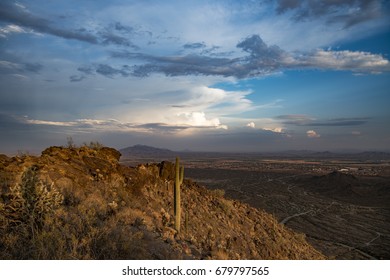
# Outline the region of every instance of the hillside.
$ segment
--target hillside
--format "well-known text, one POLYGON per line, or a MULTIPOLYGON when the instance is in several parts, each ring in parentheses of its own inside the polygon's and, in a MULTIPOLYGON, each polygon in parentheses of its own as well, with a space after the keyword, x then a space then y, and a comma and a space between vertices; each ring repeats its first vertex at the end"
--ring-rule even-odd
POLYGON ((0 208, 0 259, 321 259, 325 257, 307 243, 304 235, 298 234, 278 223, 271 215, 242 203, 224 198, 221 190, 209 190, 189 180, 184 180, 182 187, 182 231, 178 234, 174 229, 173 204, 173 190, 174 164, 169 162, 143 165, 133 168, 119 165, 120 152, 106 147, 87 147, 75 148, 51 147, 42 152, 41 156, 0 157, 0 181, 1 185, 0 208))

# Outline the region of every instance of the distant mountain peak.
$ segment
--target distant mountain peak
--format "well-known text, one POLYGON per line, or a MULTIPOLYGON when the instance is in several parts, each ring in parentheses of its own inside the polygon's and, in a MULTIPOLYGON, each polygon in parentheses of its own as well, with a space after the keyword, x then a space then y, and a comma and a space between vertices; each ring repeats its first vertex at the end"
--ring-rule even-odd
POLYGON ((134 155, 141 155, 143 156, 148 155, 152 155, 156 156, 161 155, 169 155, 174 154, 174 152, 168 149, 163 148, 159 148, 151 146, 140 144, 136 144, 136 145, 124 148, 119 151, 125 156, 134 155))

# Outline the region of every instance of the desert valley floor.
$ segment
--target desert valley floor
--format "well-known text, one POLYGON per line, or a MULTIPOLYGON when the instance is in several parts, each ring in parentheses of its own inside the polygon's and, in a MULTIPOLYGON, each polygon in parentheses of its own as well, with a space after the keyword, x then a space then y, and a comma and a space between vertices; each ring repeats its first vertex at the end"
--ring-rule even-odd
MULTIPOLYGON (((389 160, 354 157, 348 159, 325 155, 315 159, 308 157, 303 158, 291 157, 272 157, 266 158, 258 156, 210 154, 199 154, 183 153, 181 156, 186 167, 185 176, 211 189, 224 189, 226 197, 240 200, 252 206, 263 209, 276 216, 277 220, 282 224, 306 235, 307 240, 330 259, 390 259, 390 167, 389 160)), ((151 158, 133 158, 124 159, 125 164, 134 164, 138 161, 150 162, 151 158)), ((170 155, 162 155, 161 159, 166 158, 170 155)))

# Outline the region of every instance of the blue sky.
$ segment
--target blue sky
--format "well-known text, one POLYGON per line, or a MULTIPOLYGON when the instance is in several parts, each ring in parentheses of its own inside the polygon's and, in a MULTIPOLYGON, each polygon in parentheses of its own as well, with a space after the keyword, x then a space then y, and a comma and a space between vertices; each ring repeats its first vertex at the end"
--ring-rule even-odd
POLYGON ((139 144, 145 144, 177 150, 185 149, 211 151, 277 151, 294 149, 325 150, 390 150, 390 62, 390 5, 388 1, 372 0, 308 1, 286 0, 228 1, 119 1, 64 1, 16 1, 2 0, 0 4, 0 127, 2 134, 0 141, 0 153, 13 153, 20 150, 38 152, 49 145, 64 145, 70 135, 76 143, 95 141, 118 148, 139 144))

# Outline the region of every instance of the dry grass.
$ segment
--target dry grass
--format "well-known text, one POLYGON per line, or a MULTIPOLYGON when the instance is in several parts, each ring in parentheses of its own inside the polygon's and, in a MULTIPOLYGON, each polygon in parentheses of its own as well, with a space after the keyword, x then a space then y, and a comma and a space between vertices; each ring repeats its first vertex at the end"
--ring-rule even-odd
POLYGON ((124 178, 117 174, 107 181, 90 184, 82 187, 65 178, 59 180, 56 187, 44 185, 37 177, 36 170, 28 169, 22 176, 22 182, 11 187, 0 202, 0 259, 149 259, 178 257, 161 241, 146 230, 154 223, 141 209, 134 207, 141 196, 143 187, 148 182, 147 178, 142 180, 126 184, 124 178), (61 195, 57 190, 61 190, 61 195))

